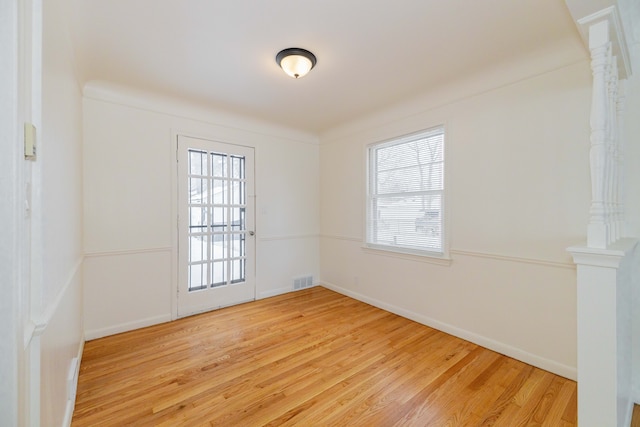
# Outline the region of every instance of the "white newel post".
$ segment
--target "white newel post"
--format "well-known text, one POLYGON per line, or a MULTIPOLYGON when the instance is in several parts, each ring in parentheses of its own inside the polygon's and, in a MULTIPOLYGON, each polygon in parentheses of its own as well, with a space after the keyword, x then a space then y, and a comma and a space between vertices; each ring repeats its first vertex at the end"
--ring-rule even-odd
POLYGON ((632 315, 631 300, 633 263, 638 240, 624 238, 624 187, 623 183, 624 149, 622 134, 624 107, 623 80, 631 74, 623 29, 615 7, 611 7, 576 21, 590 50, 593 82, 590 119, 591 135, 590 139, 591 203, 586 245, 568 248, 577 266, 577 323, 578 420, 580 427, 628 427, 633 406, 631 377, 632 373, 632 353, 631 339, 632 315))
POLYGON ((590 120, 591 132, 590 164, 591 174, 592 199, 587 237, 589 247, 600 248, 606 248, 611 241, 611 193, 609 189, 612 174, 611 153, 612 142, 611 137, 611 92, 609 88, 609 81, 611 77, 611 66, 612 60, 608 21, 602 21, 591 26, 589 30, 589 45, 591 53, 591 65, 593 77, 593 88, 590 120))
POLYGON ((615 159, 617 174, 617 178, 614 189, 615 193, 616 213, 616 222, 617 234, 620 238, 626 236, 626 231, 624 213, 624 197, 625 193, 624 172, 625 169, 624 154, 625 149, 624 144, 625 140, 624 135, 624 110, 625 106, 624 85, 624 81, 618 82, 618 91, 616 107, 617 133, 616 159, 615 159))

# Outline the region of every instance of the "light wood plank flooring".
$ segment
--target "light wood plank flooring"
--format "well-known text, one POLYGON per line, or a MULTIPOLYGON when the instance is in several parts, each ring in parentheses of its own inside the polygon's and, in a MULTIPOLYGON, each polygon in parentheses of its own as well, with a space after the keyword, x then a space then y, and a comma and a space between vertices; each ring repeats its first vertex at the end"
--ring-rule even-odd
POLYGON ((635 403, 633 410, 632 417, 632 421, 630 427, 640 427, 640 405, 636 404, 635 403))
POLYGON ((227 308, 152 327, 87 342, 81 365, 76 406, 72 426, 292 426, 520 426, 539 425, 561 427, 576 426, 576 383, 454 337, 320 287, 316 287, 267 299, 227 308))

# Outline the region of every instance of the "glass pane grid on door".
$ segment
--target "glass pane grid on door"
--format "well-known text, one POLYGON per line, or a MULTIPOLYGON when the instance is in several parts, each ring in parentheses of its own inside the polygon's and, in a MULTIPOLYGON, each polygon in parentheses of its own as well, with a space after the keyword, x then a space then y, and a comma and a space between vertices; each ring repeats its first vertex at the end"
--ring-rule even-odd
POLYGON ((246 278, 246 190, 245 157, 197 149, 188 149, 189 218, 188 233, 188 291, 194 291, 216 287, 221 287, 244 282, 246 278))

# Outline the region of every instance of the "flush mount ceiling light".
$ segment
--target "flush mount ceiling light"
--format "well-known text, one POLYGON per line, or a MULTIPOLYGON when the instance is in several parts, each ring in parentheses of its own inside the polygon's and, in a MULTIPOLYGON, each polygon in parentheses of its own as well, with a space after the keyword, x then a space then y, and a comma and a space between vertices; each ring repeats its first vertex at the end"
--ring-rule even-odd
POLYGON ((315 65, 317 61, 314 54, 307 50, 299 48, 289 48, 281 51, 276 55, 276 61, 280 66, 288 75, 297 79, 297 78, 305 76, 315 65))

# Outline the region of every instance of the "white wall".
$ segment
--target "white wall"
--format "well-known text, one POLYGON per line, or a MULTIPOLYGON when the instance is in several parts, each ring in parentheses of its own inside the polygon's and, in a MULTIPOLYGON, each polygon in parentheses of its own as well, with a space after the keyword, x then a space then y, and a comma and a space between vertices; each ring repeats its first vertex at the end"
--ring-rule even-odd
POLYGON ((84 340, 82 326, 82 193, 81 94, 77 83, 73 53, 68 25, 69 7, 67 0, 42 1, 42 60, 41 107, 38 134, 38 157, 34 165, 33 200, 33 233, 34 263, 31 294, 33 320, 38 325, 34 336, 32 362, 36 362, 40 349, 40 425, 47 426, 69 425, 74 403, 67 395, 67 377, 73 358, 79 356, 84 340))
POLYGON ((329 287, 570 378, 576 377, 576 272, 570 256, 564 249, 585 239, 590 193, 588 149, 589 141, 590 70, 585 60, 528 78, 504 72, 492 89, 479 83, 490 80, 481 78, 442 88, 404 106, 397 106, 368 119, 349 124, 321 138, 321 277, 329 287), (450 264, 442 265, 417 257, 392 255, 362 248, 364 228, 365 152, 367 144, 442 124, 446 124, 446 153, 450 264))
POLYGON ((212 111, 201 110, 178 102, 99 83, 89 83, 84 90, 84 219, 86 260, 84 266, 85 290, 85 332, 89 339, 170 320, 175 317, 176 269, 175 134, 184 134, 255 147, 256 181, 256 288, 257 299, 292 290, 293 277, 309 274, 319 277, 319 152, 317 137, 212 111))

